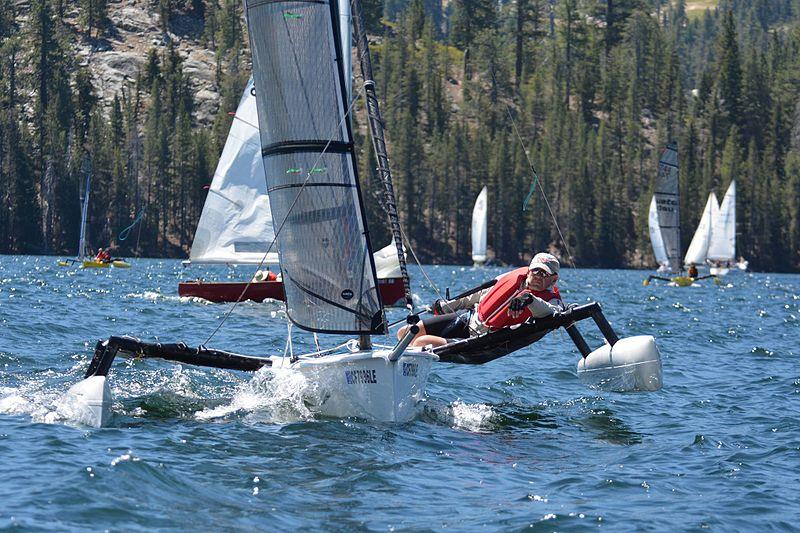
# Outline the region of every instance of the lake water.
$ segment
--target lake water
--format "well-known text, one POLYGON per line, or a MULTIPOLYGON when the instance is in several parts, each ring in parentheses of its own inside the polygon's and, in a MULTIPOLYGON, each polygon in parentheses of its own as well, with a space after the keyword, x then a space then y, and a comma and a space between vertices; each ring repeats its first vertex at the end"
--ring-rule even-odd
MULTIPOLYGON (((613 529, 793 529, 800 523, 800 276, 734 273, 719 286, 709 283, 686 288, 642 284, 643 271, 563 270, 560 285, 566 301, 598 300, 620 336, 654 334, 663 355, 664 389, 655 393, 623 394, 594 391, 583 387, 574 373, 578 354, 566 334, 557 331, 534 345, 483 366, 434 365, 422 414, 409 424, 396 425, 313 417, 298 396, 297 376, 263 371, 255 375, 119 358, 110 373, 116 402, 110 428, 96 429, 76 426, 58 415, 59 396, 85 372, 97 339, 126 333, 148 340, 204 342, 230 306, 177 298, 177 282, 190 276, 242 277, 250 270, 183 268, 174 260, 134 260, 130 270, 80 270, 56 267, 55 257, 0 256, 0 528, 150 530, 156 528, 383 530, 398 529, 586 529, 604 525, 613 529)), ((282 354, 288 328, 280 304, 241 303, 208 345, 241 353, 282 354)), ((463 290, 501 273, 502 269, 431 266, 425 270, 441 289, 463 290)), ((416 267, 411 269, 415 294, 426 304, 436 296, 416 267)), ((581 328, 593 347, 601 342, 590 323, 581 328)), ((312 346, 307 335, 295 331, 295 346, 312 346)))

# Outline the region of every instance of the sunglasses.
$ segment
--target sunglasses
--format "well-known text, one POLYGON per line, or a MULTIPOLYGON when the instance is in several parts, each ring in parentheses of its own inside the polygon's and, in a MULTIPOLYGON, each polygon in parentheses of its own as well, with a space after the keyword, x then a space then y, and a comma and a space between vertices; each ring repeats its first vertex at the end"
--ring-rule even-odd
POLYGON ((530 271, 533 275, 541 278, 545 278, 550 276, 550 274, 543 270, 537 269, 530 271))

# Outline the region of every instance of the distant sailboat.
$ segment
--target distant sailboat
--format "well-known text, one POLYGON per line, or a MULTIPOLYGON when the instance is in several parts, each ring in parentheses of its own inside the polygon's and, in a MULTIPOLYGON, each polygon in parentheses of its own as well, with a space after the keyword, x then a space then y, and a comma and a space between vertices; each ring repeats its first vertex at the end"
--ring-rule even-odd
MULTIPOLYGON (((689 286, 698 280, 711 276, 696 277, 681 275, 681 265, 679 179, 679 169, 676 145, 673 143, 666 147, 659 162, 654 195, 650 203, 648 220, 651 242, 656 259, 659 264, 658 275, 650 275, 643 283, 647 286, 655 278, 680 286, 689 286)), ((686 257, 699 252, 705 253, 702 249, 708 246, 707 231, 702 229, 711 225, 711 210, 716 204, 716 197, 710 197, 703 218, 690 246, 686 257)))
POLYGON ((477 198, 473 209, 471 230, 472 244, 472 258, 475 266, 481 266, 486 262, 487 258, 487 193, 488 195, 487 187, 483 187, 477 198))
POLYGON ((85 177, 80 192, 81 216, 78 251, 75 259, 59 260, 58 266, 69 266, 77 264, 84 268, 107 268, 111 266, 118 268, 126 268, 131 267, 129 263, 120 259, 115 259, 111 261, 100 261, 96 259, 87 252, 87 235, 88 211, 90 200, 92 169, 91 159, 86 155, 81 169, 85 177))
POLYGON ((741 260, 737 263, 736 256, 736 182, 732 181, 723 199, 713 224, 711 243, 709 246, 707 260, 712 274, 719 275, 725 275, 734 266, 742 270, 747 270, 747 261, 741 260))
MULTIPOLYGON (((279 262, 277 249, 265 254, 275 236, 261 153, 261 146, 254 83, 251 77, 242 95, 205 202, 193 241, 189 260, 183 264, 215 264, 277 266, 279 262)), ((252 281, 217 282, 198 280, 179 282, 178 293, 183 297, 198 297, 214 302, 228 302, 242 300, 262 301, 266 299, 285 300, 283 281, 268 271, 258 271, 252 281)), ((403 299, 404 291, 394 244, 375 253, 382 299, 389 306, 403 299)))

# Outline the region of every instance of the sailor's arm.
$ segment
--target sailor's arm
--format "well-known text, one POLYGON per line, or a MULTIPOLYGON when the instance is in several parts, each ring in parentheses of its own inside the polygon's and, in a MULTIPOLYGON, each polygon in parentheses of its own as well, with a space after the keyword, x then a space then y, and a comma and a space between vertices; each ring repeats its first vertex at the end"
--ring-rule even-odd
POLYGON ((530 312, 533 318, 539 318, 551 316, 564 309, 564 304, 560 299, 556 298, 550 300, 549 302, 530 293, 531 292, 527 292, 522 295, 515 298, 511 303, 509 307, 509 312, 512 317, 518 316, 526 307, 530 312))
POLYGON ((452 313, 460 310, 471 309, 474 305, 478 304, 483 297, 488 293, 490 289, 484 289, 484 290, 477 292, 459 299, 451 300, 438 300, 442 313, 452 313))

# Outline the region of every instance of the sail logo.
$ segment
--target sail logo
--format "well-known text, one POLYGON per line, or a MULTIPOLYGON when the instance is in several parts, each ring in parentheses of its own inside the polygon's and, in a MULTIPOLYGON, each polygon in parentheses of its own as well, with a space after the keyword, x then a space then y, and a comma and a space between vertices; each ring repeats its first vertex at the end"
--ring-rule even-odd
POLYGON ((666 198, 656 199, 656 205, 658 211, 670 212, 674 212, 678 205, 678 201, 674 199, 666 198))
POLYGON ((361 384, 377 384, 376 370, 372 369, 360 369, 358 370, 346 370, 345 373, 346 382, 348 385, 361 384))
POLYGON ((403 363, 402 372, 403 372, 403 376, 416 377, 418 376, 418 364, 414 363, 403 363))
POLYGON ((350 289, 346 289, 342 291, 341 296, 344 300, 349 300, 353 298, 354 296, 354 292, 350 289))

